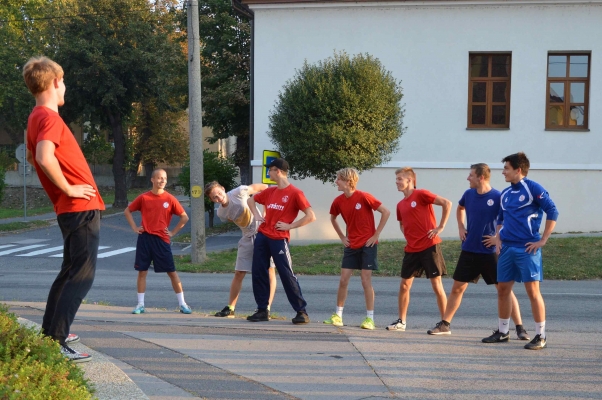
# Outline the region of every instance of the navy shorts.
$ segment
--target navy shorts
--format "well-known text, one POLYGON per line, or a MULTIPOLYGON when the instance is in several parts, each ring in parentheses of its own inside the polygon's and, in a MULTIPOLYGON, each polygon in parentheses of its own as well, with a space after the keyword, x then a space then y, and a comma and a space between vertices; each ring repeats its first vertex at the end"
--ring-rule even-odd
POLYGON ((472 282, 477 283, 480 276, 482 276, 487 285, 497 284, 497 264, 498 258, 496 253, 475 253, 462 250, 453 277, 454 280, 460 282, 472 282))
POLYGON ((445 262, 439 244, 436 244, 422 251, 414 253, 405 252, 402 263, 401 274, 402 279, 408 279, 422 276, 424 273, 428 279, 446 275, 447 273, 445 262))
POLYGON ((377 244, 375 244, 371 247, 366 246, 356 249, 345 247, 342 263, 342 269, 372 270, 374 271, 378 270, 377 255, 377 244))
POLYGON ((138 236, 136 251, 135 270, 140 271, 147 271, 152 261, 155 273, 162 272, 175 272, 175 266, 170 244, 165 242, 158 236, 144 232, 138 236))

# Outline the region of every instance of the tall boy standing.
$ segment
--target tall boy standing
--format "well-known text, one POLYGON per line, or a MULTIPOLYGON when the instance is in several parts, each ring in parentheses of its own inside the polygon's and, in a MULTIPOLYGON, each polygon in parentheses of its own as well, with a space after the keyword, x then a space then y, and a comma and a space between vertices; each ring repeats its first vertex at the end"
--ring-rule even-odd
POLYGON ((488 337, 483 339, 484 343, 505 342, 509 337, 509 320, 512 306, 511 297, 512 289, 515 281, 523 282, 531 303, 531 307, 536 327, 535 336, 532 341, 525 345, 525 349, 540 350, 547 346, 545 308, 544 301, 540 291, 540 283, 543 279, 543 270, 541 249, 547 242, 554 229, 559 214, 554 203, 545 189, 539 184, 526 178, 530 167, 530 162, 524 153, 520 152, 505 157, 503 171, 506 182, 510 182, 511 186, 502 191, 500 211, 498 217, 496 248, 499 253, 497 272, 498 286, 498 313, 499 321, 498 330, 488 337), (543 213, 547 214, 543 236, 538 232, 543 218, 543 213))
POLYGON ((269 285, 268 272, 271 257, 277 269, 289 302, 297 314, 291 321, 295 324, 305 324, 310 322, 306 309, 307 304, 302 294, 297 278, 294 274, 288 244, 290 237, 290 230, 302 227, 314 221, 315 215, 303 192, 291 184, 287 177, 289 166, 286 160, 278 158, 266 165, 271 180, 277 183, 277 187, 271 187, 248 199, 248 204, 256 220, 260 222, 254 246, 252 272, 253 290, 257 306, 257 312, 247 318, 250 322, 269 321, 268 305, 269 301, 269 285), (261 216, 257 210, 256 203, 263 204, 266 211, 265 217, 261 216), (300 210, 305 214, 301 219, 295 221, 300 210))
POLYGON ((41 183, 53 204, 64 241, 63 260, 60 271, 50 289, 42 324, 42 333, 59 342, 62 354, 75 363, 91 360, 90 355, 73 350, 66 343, 70 328, 77 311, 92 285, 94 280, 99 242, 100 220, 100 211, 105 209, 88 164, 75 138, 58 113, 58 108, 65 103, 64 96, 66 89, 63 79, 64 72, 58 64, 45 57, 31 58, 23 67, 23 74, 26 85, 36 100, 36 105, 28 118, 27 133, 27 159, 35 168, 41 183))
POLYGON ((138 272, 137 284, 138 304, 132 313, 136 314, 145 313, 144 301, 146 286, 146 279, 150 263, 153 263, 155 273, 166 272, 171 281, 172 287, 177 296, 180 312, 190 314, 191 310, 185 301, 181 282, 176 271, 170 244, 173 236, 182 229, 189 219, 186 213, 176 198, 164 190, 167 180, 166 172, 162 169, 157 169, 152 172, 151 181, 153 186, 151 191, 141 194, 126 208, 124 214, 132 230, 138 234, 136 250, 135 268, 138 272), (136 225, 131 214, 136 211, 140 211, 142 215, 142 223, 140 227, 136 225), (180 219, 173 231, 169 230, 172 215, 180 215, 180 219))
MULTIPOLYGON (((248 205, 248 198, 264 190, 269 186, 261 184, 242 185, 226 193, 224 188, 216 180, 205 185, 205 194, 212 202, 221 204, 216 213, 221 220, 234 222, 242 231, 242 237, 238 243, 237 257, 235 267, 235 273, 231 284, 228 305, 214 315, 218 317, 234 318, 236 304, 242 288, 242 282, 246 274, 252 270, 254 244, 259 224, 255 219, 248 205)), ((275 266, 271 263, 269 271, 270 293, 268 305, 268 311, 273 301, 276 287, 275 266)))
POLYGON ((400 223, 400 228, 407 242, 401 270, 401 281, 398 301, 399 309, 399 318, 387 327, 388 330, 406 331, 406 316, 410 298, 410 290, 415 277, 420 277, 424 273, 431 282, 432 288, 435 293, 440 314, 442 319, 445 311, 447 300, 440 277, 446 274, 446 267, 440 247, 441 240, 438 235, 443 231, 449 217, 451 208, 451 201, 423 189, 416 189, 416 175, 412 168, 405 167, 396 170, 396 183, 398 191, 403 192, 404 198, 397 204, 397 218, 400 223), (443 207, 439 226, 436 222, 433 204, 443 207))
POLYGON ((337 296, 337 303, 336 312, 324 323, 343 327, 342 315, 347 295, 349 281, 354 270, 360 270, 366 305, 367 315, 360 327, 364 329, 374 329, 374 292, 371 281, 372 271, 378 270, 377 257, 378 238, 388 219, 390 214, 389 210, 378 200, 370 194, 356 189, 359 176, 357 170, 350 168, 345 168, 338 171, 335 183, 339 191, 344 192, 333 201, 330 211, 332 224, 344 246, 344 253, 341 270, 341 276, 337 296), (336 219, 338 215, 341 215, 346 224, 346 234, 343 233, 336 219), (381 213, 379 225, 375 228, 374 210, 381 213))

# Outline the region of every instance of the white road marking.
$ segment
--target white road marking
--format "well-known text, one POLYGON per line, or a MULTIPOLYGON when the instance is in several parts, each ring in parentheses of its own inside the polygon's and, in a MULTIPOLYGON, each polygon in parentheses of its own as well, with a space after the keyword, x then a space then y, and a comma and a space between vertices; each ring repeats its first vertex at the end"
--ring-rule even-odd
POLYGON ((137 249, 134 247, 127 247, 125 248, 124 248, 104 253, 98 255, 98 258, 104 258, 119 254, 120 254, 133 251, 137 249))
POLYGON ((4 251, 0 252, 0 256, 6 255, 18 252, 35 248, 43 247, 48 246, 44 244, 42 245, 32 245, 4 251))
POLYGON ((58 247, 54 247, 46 249, 39 250, 24 254, 20 254, 16 256, 23 257, 33 256, 37 255, 44 254, 57 251, 63 249, 63 246, 56 246, 58 247))
POLYGON ((0 249, 11 247, 12 247, 16 246, 13 244, 9 244, 7 245, 0 245, 0 249))

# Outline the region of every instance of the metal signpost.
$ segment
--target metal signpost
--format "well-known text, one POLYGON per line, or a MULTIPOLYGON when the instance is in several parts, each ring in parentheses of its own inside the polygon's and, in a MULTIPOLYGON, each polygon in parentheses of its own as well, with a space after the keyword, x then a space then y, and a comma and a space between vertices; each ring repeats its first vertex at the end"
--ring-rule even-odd
POLYGON ((27 161, 26 154, 27 149, 25 143, 18 145, 15 153, 15 157, 19 162, 19 170, 22 169, 24 197, 24 218, 28 217, 27 216, 27 195, 26 186, 27 188, 26 176, 31 175, 31 167, 27 161))

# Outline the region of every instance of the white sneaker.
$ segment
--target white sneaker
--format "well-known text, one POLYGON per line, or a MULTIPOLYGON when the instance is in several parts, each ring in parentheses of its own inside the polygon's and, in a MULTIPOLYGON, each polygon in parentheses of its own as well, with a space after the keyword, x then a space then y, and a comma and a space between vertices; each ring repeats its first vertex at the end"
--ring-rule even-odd
POLYGON ((92 356, 86 353, 81 353, 73 349, 66 345, 61 345, 61 354, 74 363, 81 363, 89 361, 92 359, 92 356))
POLYGON ((65 340, 65 343, 69 344, 70 343, 75 343, 80 341, 80 337, 76 334, 72 334, 70 333, 65 340))
POLYGON ((400 319, 398 319, 386 327, 387 330, 406 331, 406 323, 405 323, 400 319))

